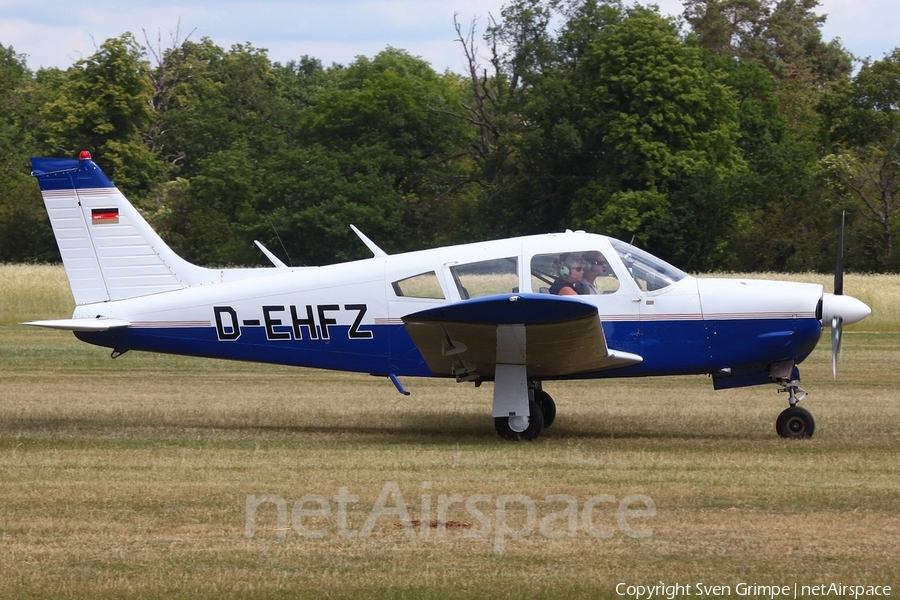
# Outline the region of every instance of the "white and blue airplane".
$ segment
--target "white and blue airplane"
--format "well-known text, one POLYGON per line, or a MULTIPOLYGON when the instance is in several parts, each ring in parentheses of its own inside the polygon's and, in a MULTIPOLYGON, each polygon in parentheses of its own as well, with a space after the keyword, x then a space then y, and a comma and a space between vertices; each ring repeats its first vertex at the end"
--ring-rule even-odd
POLYGON ((790 406, 777 417, 776 433, 787 438, 811 437, 816 427, 811 413, 796 404, 805 397, 797 366, 815 349, 825 325, 831 327, 834 375, 843 324, 856 323, 871 313, 868 305, 843 293, 840 249, 833 293, 825 293, 822 285, 743 279, 695 278, 640 249, 613 238, 579 231, 512 238, 389 255, 353 227, 374 256, 363 260, 317 267, 289 267, 258 243, 274 267, 241 269, 209 269, 189 263, 172 251, 84 151, 78 159, 32 158, 32 162, 77 306, 71 319, 32 321, 30 325, 73 331, 79 340, 112 349, 112 357, 135 350, 360 372, 389 378, 401 393, 407 393, 399 377, 446 377, 461 382, 494 382, 492 414, 498 434, 507 440, 534 439, 555 420, 556 404, 543 388, 545 380, 708 374, 716 390, 774 382, 788 397, 790 406))

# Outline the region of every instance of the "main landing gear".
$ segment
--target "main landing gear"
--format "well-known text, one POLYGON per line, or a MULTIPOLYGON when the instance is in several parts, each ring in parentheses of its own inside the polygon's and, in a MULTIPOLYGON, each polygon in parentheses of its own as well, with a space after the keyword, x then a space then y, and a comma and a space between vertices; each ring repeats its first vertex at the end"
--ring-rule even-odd
POLYGON ((540 382, 535 382, 533 389, 534 400, 537 405, 543 414, 544 427, 549 428, 555 420, 556 416, 556 406, 551 396, 540 388, 540 382))
POLYGON ((552 425, 556 416, 556 406, 551 396, 546 392, 542 390, 540 382, 528 382, 528 416, 521 415, 515 416, 503 416, 494 418, 495 429, 501 438, 512 441, 522 440, 534 440, 539 436, 543 429, 552 425))
POLYGON ((788 393, 790 406, 779 415, 776 421, 776 431, 778 435, 784 438, 796 439, 812 437, 815 430, 815 422, 811 413, 807 410, 796 405, 807 395, 807 391, 800 387, 798 378, 779 384, 783 387, 777 391, 781 393, 788 393))

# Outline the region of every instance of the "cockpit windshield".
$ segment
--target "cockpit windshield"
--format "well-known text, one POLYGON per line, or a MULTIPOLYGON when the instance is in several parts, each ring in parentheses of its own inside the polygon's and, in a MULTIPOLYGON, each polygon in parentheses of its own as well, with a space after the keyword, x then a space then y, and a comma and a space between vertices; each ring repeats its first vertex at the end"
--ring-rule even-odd
POLYGON ((641 288, 645 291, 653 291, 662 289, 686 277, 686 273, 641 249, 615 239, 610 239, 611 244, 622 260, 626 268, 641 288))

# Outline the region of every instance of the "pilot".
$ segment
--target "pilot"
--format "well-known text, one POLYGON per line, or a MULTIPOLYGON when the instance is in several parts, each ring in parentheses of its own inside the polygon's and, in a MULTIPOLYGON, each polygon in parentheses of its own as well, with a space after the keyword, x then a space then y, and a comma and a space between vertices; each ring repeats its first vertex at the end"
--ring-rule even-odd
POLYGON ((582 281, 574 287, 579 294, 597 294, 601 293, 596 286, 596 281, 597 277, 603 277, 608 275, 610 271, 607 263, 603 255, 598 251, 590 251, 582 254, 581 257, 585 266, 582 281))
POLYGON ((559 256, 559 276, 553 283, 549 289, 551 294, 564 295, 578 295, 576 285, 580 285, 585 269, 582 258, 574 254, 569 253, 565 253, 559 256))

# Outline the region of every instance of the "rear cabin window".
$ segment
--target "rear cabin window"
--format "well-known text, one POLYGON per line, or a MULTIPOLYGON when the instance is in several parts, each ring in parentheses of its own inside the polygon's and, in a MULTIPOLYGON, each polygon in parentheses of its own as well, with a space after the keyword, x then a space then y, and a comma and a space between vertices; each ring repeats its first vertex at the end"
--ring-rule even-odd
POLYGON ((516 256, 454 266, 450 268, 455 283, 462 299, 474 298, 493 295, 515 293, 519 291, 518 265, 516 256))
POLYGON ((437 277, 434 271, 430 271, 393 282, 392 285, 395 295, 398 297, 421 298, 426 299, 444 299, 445 297, 437 277))

